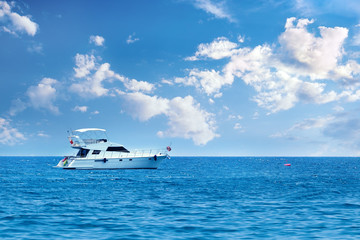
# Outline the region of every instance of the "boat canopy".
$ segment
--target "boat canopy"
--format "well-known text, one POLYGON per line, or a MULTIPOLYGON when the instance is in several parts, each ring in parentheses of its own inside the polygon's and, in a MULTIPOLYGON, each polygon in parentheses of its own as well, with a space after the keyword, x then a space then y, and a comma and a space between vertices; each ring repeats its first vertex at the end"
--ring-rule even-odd
POLYGON ((71 135, 69 137, 70 142, 72 145, 72 147, 83 147, 90 144, 95 144, 103 142, 104 143, 108 141, 108 138, 106 134, 106 130, 97 128, 83 128, 85 129, 80 129, 72 131, 71 135))
POLYGON ((82 132, 80 133, 91 131, 101 131, 106 132, 106 130, 105 129, 95 128, 85 128, 81 129, 78 129, 74 131, 77 132, 82 132))

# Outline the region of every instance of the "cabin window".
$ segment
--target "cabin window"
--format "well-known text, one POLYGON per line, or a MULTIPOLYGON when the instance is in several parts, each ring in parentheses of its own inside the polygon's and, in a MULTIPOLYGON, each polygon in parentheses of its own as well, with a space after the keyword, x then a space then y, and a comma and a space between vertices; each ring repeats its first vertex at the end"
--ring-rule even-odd
POLYGON ((90 150, 88 149, 81 148, 77 154, 77 157, 86 157, 88 153, 90 150))
POLYGON ((129 153, 129 151, 125 148, 122 146, 109 146, 106 151, 110 151, 123 152, 129 153))
POLYGON ((93 150, 92 154, 95 155, 100 154, 101 150, 93 150))

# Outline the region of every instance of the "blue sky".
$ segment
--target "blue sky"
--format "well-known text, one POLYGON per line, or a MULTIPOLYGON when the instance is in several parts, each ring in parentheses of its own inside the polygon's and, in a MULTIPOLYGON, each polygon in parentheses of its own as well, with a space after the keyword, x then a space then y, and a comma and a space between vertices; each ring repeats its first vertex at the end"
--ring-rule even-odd
POLYGON ((90 127, 107 128, 110 140, 123 144, 128 148, 153 148, 172 146, 174 155, 289 156, 357 156, 360 152, 360 78, 360 2, 353 0, 336 0, 322 1, 300 0, 282 1, 188 0, 134 1, 0 1, 0 149, 1 155, 61 155, 72 153, 67 138, 67 130, 90 127))

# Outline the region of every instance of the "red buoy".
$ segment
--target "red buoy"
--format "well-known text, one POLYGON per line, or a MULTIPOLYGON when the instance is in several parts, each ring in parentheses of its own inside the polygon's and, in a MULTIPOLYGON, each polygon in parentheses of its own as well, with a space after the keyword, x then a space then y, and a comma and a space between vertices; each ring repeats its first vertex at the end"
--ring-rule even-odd
POLYGON ((290 163, 286 163, 286 164, 283 165, 285 166, 291 166, 291 164, 290 163))

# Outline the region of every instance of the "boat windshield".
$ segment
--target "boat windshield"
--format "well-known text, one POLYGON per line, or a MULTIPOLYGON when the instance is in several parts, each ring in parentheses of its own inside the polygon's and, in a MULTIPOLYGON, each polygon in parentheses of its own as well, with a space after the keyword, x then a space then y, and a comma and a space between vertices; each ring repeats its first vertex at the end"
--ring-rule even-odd
POLYGON ((89 149, 80 148, 77 154, 77 157, 81 157, 85 158, 89 152, 89 149))

